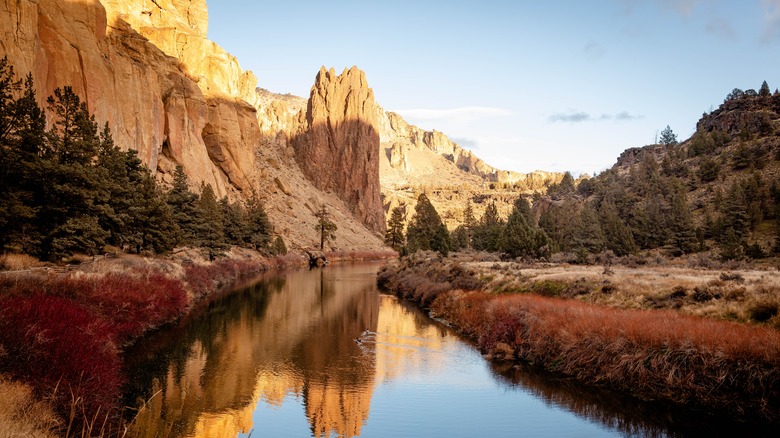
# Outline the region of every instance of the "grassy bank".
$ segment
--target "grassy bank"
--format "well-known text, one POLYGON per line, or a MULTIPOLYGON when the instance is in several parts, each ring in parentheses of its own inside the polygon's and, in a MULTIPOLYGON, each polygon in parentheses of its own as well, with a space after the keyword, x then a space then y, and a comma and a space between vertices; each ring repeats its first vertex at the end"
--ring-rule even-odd
MULTIPOLYGON (((641 398, 667 401, 703 409, 726 412, 733 417, 780 421, 780 332, 772 328, 691 316, 675 310, 657 309, 644 310, 612 307, 577 299, 578 294, 557 293, 551 297, 548 289, 497 292, 488 286, 496 279, 490 277, 489 271, 431 255, 422 255, 388 266, 379 273, 378 284, 429 309, 433 315, 444 319, 477 342, 480 350, 496 359, 518 360, 534 364, 590 384, 603 385, 629 392, 641 398)), ((560 281, 558 292, 574 289, 577 278, 568 282, 560 281)))
POLYGON ((151 330, 176 320, 204 298, 240 279, 272 269, 304 265, 305 258, 293 256, 270 258, 242 254, 208 263, 184 256, 165 259, 147 259, 130 256, 87 264, 70 272, 42 271, 20 271, 0 275, 0 371, 15 380, 34 388, 36 399, 47 400, 59 417, 59 431, 79 435, 81 430, 93 428, 91 436, 97 426, 115 421, 123 414, 118 404, 123 376, 119 353, 124 346, 151 330))

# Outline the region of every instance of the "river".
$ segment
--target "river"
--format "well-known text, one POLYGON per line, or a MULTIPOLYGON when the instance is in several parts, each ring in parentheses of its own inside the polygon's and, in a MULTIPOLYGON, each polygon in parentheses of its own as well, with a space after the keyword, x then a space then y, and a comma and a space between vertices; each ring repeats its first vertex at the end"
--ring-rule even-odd
POLYGON ((745 431, 744 426, 697 416, 600 390, 590 389, 511 364, 491 364, 471 345, 442 324, 431 319, 415 307, 378 291, 375 285, 376 264, 344 264, 317 270, 270 274, 241 289, 207 303, 175 327, 165 329, 143 340, 126 353, 128 380, 125 404, 141 407, 128 436, 137 437, 379 437, 574 436, 581 437, 628 436, 676 436, 745 431))

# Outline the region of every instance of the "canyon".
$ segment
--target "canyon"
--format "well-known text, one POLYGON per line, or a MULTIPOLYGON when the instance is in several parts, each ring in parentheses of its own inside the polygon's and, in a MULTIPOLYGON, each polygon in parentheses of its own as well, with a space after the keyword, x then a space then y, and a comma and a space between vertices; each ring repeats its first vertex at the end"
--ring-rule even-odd
POLYGON ((176 165, 182 165, 193 188, 210 184, 219 198, 246 199, 257 194, 264 202, 270 218, 290 249, 314 246, 317 241, 314 212, 325 204, 338 228, 333 249, 373 249, 381 247, 386 214, 401 204, 410 212, 418 193, 426 192, 450 228, 459 224, 467 200, 474 200, 477 217, 491 199, 505 215, 518 194, 544 190, 547 184, 561 180, 562 174, 542 172, 525 174, 496 170, 437 131, 424 131, 378 105, 364 73, 354 66, 337 75, 335 70, 322 68, 316 75, 309 99, 273 93, 258 87, 256 75, 241 68, 237 59, 207 37, 208 17, 206 0, 49 0, 25 1, 3 0, 0 4, 0 56, 7 56, 19 76, 32 75, 41 107, 57 87, 72 86, 101 124, 108 123, 118 147, 137 150, 140 157, 162 183, 171 183, 176 165))

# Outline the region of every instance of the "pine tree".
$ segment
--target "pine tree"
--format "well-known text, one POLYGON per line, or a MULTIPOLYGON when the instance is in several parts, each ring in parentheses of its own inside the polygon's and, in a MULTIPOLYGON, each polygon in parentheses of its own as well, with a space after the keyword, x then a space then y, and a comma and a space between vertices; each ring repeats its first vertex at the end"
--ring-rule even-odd
POLYGON ((495 203, 491 201, 488 205, 481 219, 479 224, 475 227, 472 238, 472 244, 475 249, 492 252, 497 252, 501 250, 502 246, 502 231, 504 226, 504 222, 499 216, 495 203))
POLYGON ((273 255, 286 255, 288 251, 281 235, 277 235, 274 239, 269 252, 273 255))
POLYGON ((661 131, 661 136, 658 144, 667 145, 675 145, 678 143, 676 134, 672 130, 668 124, 665 129, 661 131))
POLYGON ((273 226, 270 221, 264 208, 263 202, 255 194, 247 201, 246 210, 246 221, 247 227, 244 240, 249 247, 259 251, 264 251, 268 246, 273 230, 273 226))
POLYGON ((605 250, 605 236, 600 223, 599 218, 595 210, 587 202, 583 207, 580 212, 577 226, 575 230, 574 238, 575 248, 581 251, 585 251, 589 253, 597 253, 605 250))
POLYGON ((520 197, 514 202, 513 209, 508 218, 506 225, 503 229, 502 250, 512 257, 540 257, 548 246, 548 239, 545 233, 535 225, 530 205, 526 199, 520 197))
POLYGON ((170 207, 174 224, 176 224, 180 234, 176 238, 177 245, 190 245, 195 244, 197 237, 204 231, 204 222, 203 213, 198 204, 198 195, 189 190, 187 177, 183 170, 182 166, 177 166, 174 175, 173 185, 167 196, 167 202, 170 207))
POLYGON ((413 253, 419 250, 428 250, 437 251, 446 256, 450 249, 450 243, 449 234, 439 215, 427 197, 423 192, 418 198, 414 214, 407 229, 407 244, 409 252, 413 253))
POLYGON ((696 231, 692 216, 682 184, 675 187, 671 194, 669 216, 667 221, 669 230, 669 237, 667 241, 667 245, 671 246, 675 253, 687 253, 694 252, 698 245, 698 240, 696 236, 696 231))
POLYGON ((400 252, 405 243, 404 238, 405 208, 403 204, 393 208, 390 219, 389 219, 385 236, 385 244, 400 252))
POLYGON ((197 239, 198 246, 202 247, 206 252, 210 260, 213 260, 224 255, 224 251, 230 247, 225 241, 223 214, 214 192, 210 184, 204 184, 201 188, 201 192, 198 203, 199 207, 203 214, 204 224, 203 233, 200 234, 197 239))
POLYGON ((16 79, 12 68, 5 57, 0 60, 0 252, 10 249, 27 253, 37 253, 39 244, 42 238, 41 231, 37 226, 37 215, 43 200, 41 195, 43 175, 41 164, 41 154, 45 146, 45 118, 43 112, 37 103, 32 77, 28 75, 22 88, 22 82, 16 79))
POLYGON ((320 208, 315 215, 317 219, 317 223, 314 228, 320 233, 320 250, 324 251, 325 243, 329 241, 335 240, 335 233, 338 229, 335 223, 331 219, 331 215, 325 204, 322 204, 320 208))
POLYGON ((771 94, 770 89, 766 81, 763 81, 760 88, 759 92, 759 96, 764 97, 769 97, 771 94))
POLYGON ((465 233, 465 246, 462 248, 472 248, 473 246, 472 241, 475 228, 479 225, 474 215, 472 204, 470 198, 466 204, 463 215, 463 221, 462 225, 465 233))
POLYGON ((226 242, 232 245, 241 246, 246 246, 248 226, 245 210, 240 203, 231 203, 226 196, 219 201, 219 205, 222 213, 223 221, 223 232, 226 242))
POLYGON ((604 232, 606 248, 612 251, 618 256, 624 256, 636 252, 637 249, 631 231, 620 217, 616 208, 613 202, 606 200, 599 205, 599 217, 601 222, 601 226, 604 232))

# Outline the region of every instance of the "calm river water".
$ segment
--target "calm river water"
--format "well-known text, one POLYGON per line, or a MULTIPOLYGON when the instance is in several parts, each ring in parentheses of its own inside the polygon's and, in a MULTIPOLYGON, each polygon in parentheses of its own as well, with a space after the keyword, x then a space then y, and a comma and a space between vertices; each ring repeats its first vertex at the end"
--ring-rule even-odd
POLYGON ((378 291, 375 285, 376 264, 330 266, 324 269, 270 275, 241 290, 211 302, 178 326, 150 336, 127 354, 129 381, 125 403, 133 407, 145 402, 129 436, 142 437, 332 437, 483 437, 546 436, 568 437, 704 435, 743 430, 739 424, 718 424, 710 419, 692 420, 691 416, 604 392, 581 388, 569 382, 506 365, 491 365, 468 343, 440 323, 433 321, 413 306, 378 291))

